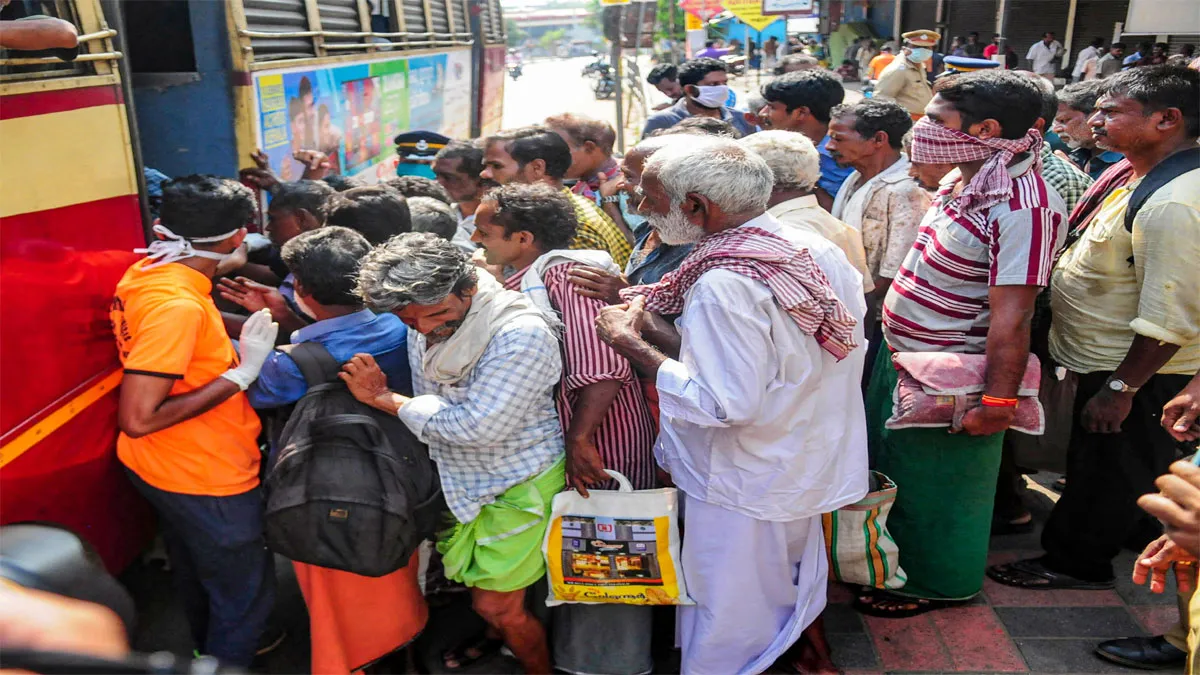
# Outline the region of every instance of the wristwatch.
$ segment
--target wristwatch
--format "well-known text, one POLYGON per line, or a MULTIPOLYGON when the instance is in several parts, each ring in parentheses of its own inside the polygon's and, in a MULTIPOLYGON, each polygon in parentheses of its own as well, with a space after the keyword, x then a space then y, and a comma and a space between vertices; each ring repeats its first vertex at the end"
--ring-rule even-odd
POLYGON ((1111 376, 1106 383, 1106 386, 1111 390, 1115 392, 1128 393, 1136 393, 1139 389, 1139 387, 1133 387, 1128 385, 1122 380, 1111 376))

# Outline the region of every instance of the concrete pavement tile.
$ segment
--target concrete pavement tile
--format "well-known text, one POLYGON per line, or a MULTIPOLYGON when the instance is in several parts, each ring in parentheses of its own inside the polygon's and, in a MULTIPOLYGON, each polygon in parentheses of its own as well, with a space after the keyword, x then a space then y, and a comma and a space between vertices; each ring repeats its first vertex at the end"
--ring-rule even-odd
POLYGON ((1127 675, 1133 671, 1102 659, 1094 654, 1094 648, 1099 641, 1092 639, 1045 639, 1023 638, 1015 641, 1030 668, 1031 673, 1122 673, 1127 675))
POLYGON ((879 660, 872 645, 871 638, 865 634, 829 634, 829 639, 834 663, 840 669, 846 670, 861 671, 867 669, 880 669, 879 660))
POLYGON ((868 616, 864 618, 884 670, 888 672, 903 671, 947 671, 952 669, 952 661, 928 613, 907 619, 889 619, 868 616))
POLYGON ((1096 591, 1076 590, 1030 590, 1004 585, 987 578, 984 582, 984 593, 992 606, 1017 606, 1034 607, 1057 606, 1119 606, 1123 604, 1121 597, 1113 590, 1096 591))
POLYGON ((1168 573, 1165 593, 1158 594, 1152 593, 1147 585, 1139 585, 1132 583, 1132 571, 1137 554, 1130 551, 1123 551, 1114 562, 1114 567, 1116 575, 1116 591, 1128 605, 1175 605, 1177 596, 1174 575, 1168 573))
POLYGON ((1013 637, 1032 638, 1083 638, 1104 639, 1142 634, 1142 629, 1125 607, 998 607, 993 609, 1013 637))
POLYGON ((1028 667, 991 607, 965 606, 936 611, 929 614, 950 656, 955 671, 1019 672, 1026 672, 1028 667))
POLYGON ((848 604, 828 604, 822 615, 825 621, 825 629, 827 634, 863 634, 865 630, 861 615, 848 604))
POLYGON ((1178 608, 1174 606, 1155 606, 1142 606, 1130 607, 1129 610, 1149 635, 1163 635, 1180 620, 1178 608))

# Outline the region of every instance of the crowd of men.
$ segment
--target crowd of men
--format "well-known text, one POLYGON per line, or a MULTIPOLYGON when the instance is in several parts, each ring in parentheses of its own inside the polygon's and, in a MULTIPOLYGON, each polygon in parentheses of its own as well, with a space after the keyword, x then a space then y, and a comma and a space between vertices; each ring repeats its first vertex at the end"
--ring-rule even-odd
MULTIPOLYGON (((254 191, 236 180, 194 175, 164 184, 155 241, 119 284, 111 313, 126 375, 121 392, 119 458, 158 512, 197 648, 234 666, 248 666, 261 643, 273 596, 272 557, 263 545, 258 412, 295 403, 308 388, 298 366, 278 344, 321 343, 343 366, 341 378, 358 402, 402 419, 437 463, 450 523, 435 545, 447 581, 466 586, 488 632, 442 654, 446 669, 459 669, 505 646, 527 672, 641 674, 654 668, 651 608, 629 605, 563 605, 544 624, 528 609, 527 590, 546 575, 541 546, 555 493, 613 488, 612 469, 641 489, 673 485, 682 496, 682 570, 695 604, 676 609, 684 673, 758 673, 778 664, 801 673, 833 669, 821 626, 829 569, 821 516, 864 498, 873 469, 899 486, 888 526, 908 579, 899 590, 863 589, 854 605, 866 615, 901 618, 970 602, 986 578, 1030 590, 1112 588, 1116 553, 1147 524, 1138 497, 1148 511, 1168 525, 1138 567, 1161 591, 1163 571, 1200 555, 1200 470, 1177 460, 1183 441, 1200 437, 1200 159, 1200 72, 1170 65, 1140 67, 1056 91, 1044 79, 999 69, 939 78, 920 114, 890 99, 846 103, 840 78, 818 67, 788 72, 763 87, 752 115, 727 107, 727 74, 721 61, 701 57, 658 79, 679 101, 648 120, 645 138, 619 158, 610 124, 568 113, 473 141, 436 142, 430 179, 406 175, 371 187, 333 176, 281 184, 264 165, 243 172, 243 181, 270 192, 264 240, 247 234, 257 211, 254 191), (1075 381, 1066 487, 1043 533, 1044 557, 986 569, 990 533, 1027 527, 1009 444, 1031 353, 1048 377, 1075 381), (950 374, 962 355, 983 355, 982 391, 952 428, 889 428, 899 376, 894 356, 916 354, 950 374), (1072 151, 1053 152, 1042 136, 1052 129, 1072 151)), ((295 564, 312 622, 313 672, 351 672, 407 644, 428 620, 415 558, 406 568, 377 579, 295 564)), ((1184 631, 1106 645, 1112 659, 1140 666, 1181 662, 1184 631)))

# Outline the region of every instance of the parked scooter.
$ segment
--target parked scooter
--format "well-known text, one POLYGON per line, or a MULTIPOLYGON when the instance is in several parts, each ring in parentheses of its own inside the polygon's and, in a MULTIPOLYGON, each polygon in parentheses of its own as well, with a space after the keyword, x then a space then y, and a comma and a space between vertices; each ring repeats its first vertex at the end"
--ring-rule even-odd
POLYGON ((594 87, 594 94, 596 99, 601 100, 610 98, 614 95, 616 82, 613 76, 612 69, 607 63, 601 65, 598 71, 598 79, 594 87))

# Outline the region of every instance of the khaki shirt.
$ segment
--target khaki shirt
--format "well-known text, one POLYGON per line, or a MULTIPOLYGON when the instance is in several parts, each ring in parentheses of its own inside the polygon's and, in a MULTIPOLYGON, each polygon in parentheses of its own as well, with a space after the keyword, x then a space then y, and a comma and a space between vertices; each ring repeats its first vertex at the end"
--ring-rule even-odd
POLYGON ((898 56, 881 74, 873 94, 877 98, 894 100, 912 114, 921 115, 933 96, 932 87, 927 78, 924 70, 921 66, 913 64, 898 56))

